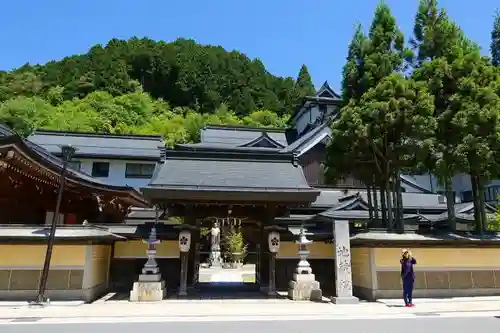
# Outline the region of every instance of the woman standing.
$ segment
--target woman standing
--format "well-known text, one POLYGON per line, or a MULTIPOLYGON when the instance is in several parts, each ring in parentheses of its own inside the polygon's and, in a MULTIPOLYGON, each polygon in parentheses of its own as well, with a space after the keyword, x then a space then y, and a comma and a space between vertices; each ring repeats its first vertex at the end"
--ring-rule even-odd
POLYGON ((416 265, 416 259, 412 257, 411 252, 407 249, 402 249, 402 259, 400 260, 401 266, 401 275, 403 287, 403 297, 406 307, 413 307, 412 299, 412 295, 413 291, 415 278, 414 265, 416 265))

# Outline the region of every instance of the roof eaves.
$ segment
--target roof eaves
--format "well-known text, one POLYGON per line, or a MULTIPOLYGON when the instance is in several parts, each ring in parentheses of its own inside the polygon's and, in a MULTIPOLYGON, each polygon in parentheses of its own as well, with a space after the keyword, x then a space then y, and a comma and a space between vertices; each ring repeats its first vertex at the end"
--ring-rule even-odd
POLYGON ((122 139, 145 140, 159 140, 163 141, 162 135, 149 135, 127 134, 119 134, 105 133, 83 132, 78 132, 55 130, 50 130, 38 129, 33 132, 32 136, 35 135, 58 136, 88 137, 99 138, 109 138, 122 139))
POLYGON ((433 194, 435 193, 429 190, 430 189, 425 188, 419 184, 409 178, 408 177, 408 176, 401 174, 400 177, 401 181, 406 184, 423 192, 429 194, 433 194))
POLYGON ((264 127, 256 127, 241 125, 224 125, 208 124, 203 127, 203 130, 208 129, 230 130, 239 131, 244 131, 261 132, 263 131, 277 133, 285 133, 285 129, 278 128, 264 127))
POLYGON ((292 151, 297 153, 297 156, 301 156, 315 146, 325 138, 330 136, 331 132, 329 128, 325 131, 329 124, 325 123, 307 133, 303 136, 299 138, 294 142, 293 142, 288 146, 281 151, 286 152, 292 151), (309 143, 311 143, 304 148, 306 149, 300 149, 309 143))
POLYGON ((175 159, 212 160, 230 160, 239 161, 243 160, 265 162, 284 162, 291 163, 295 161, 295 156, 292 152, 282 153, 278 149, 266 148, 255 150, 248 148, 235 147, 222 150, 218 149, 201 149, 185 147, 186 149, 167 149, 165 156, 166 160, 175 159))

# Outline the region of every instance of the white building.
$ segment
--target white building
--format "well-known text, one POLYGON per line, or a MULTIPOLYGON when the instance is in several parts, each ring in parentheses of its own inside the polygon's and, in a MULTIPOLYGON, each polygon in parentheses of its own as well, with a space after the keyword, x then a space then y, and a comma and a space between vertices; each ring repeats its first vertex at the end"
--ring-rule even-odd
POLYGON ((160 159, 161 152, 160 148, 164 147, 164 142, 161 136, 139 135, 125 135, 103 134, 84 133, 40 130, 29 136, 28 140, 39 145, 55 155, 60 157, 61 145, 70 145, 76 148, 76 152, 71 163, 72 168, 86 173, 96 178, 102 179, 113 185, 127 185, 138 189, 148 184, 157 163, 160 159))

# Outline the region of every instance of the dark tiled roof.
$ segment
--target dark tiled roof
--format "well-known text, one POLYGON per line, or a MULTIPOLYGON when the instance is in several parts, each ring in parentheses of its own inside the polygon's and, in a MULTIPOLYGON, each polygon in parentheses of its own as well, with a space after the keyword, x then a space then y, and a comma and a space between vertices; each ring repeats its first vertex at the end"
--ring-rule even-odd
POLYGON ((206 125, 201 132, 201 143, 233 147, 245 145, 261 136, 264 132, 275 141, 284 147, 287 143, 285 134, 285 130, 279 129, 236 126, 228 126, 206 125))
POLYGON ((192 158, 174 157, 168 157, 156 176, 150 182, 149 186, 165 186, 182 188, 189 187, 219 189, 266 189, 270 190, 277 189, 310 189, 303 174, 301 166, 294 166, 291 159, 274 159, 270 156, 266 159, 259 160, 244 156, 240 157, 224 155, 220 154, 219 158, 204 157, 200 153, 192 158))
POLYGON ((149 236, 153 225, 155 226, 158 239, 159 238, 163 238, 162 236, 175 233, 177 236, 178 232, 175 228, 175 225, 162 223, 152 223, 148 222, 143 224, 135 225, 129 225, 119 224, 113 225, 109 224, 105 225, 99 225, 98 227, 103 229, 111 233, 129 238, 136 238, 147 239, 149 236))
POLYGON ((324 139, 331 136, 331 130, 327 124, 323 124, 306 133, 306 134, 300 137, 282 150, 282 152, 294 152, 299 156, 305 153, 310 149, 320 142, 324 139))
MULTIPOLYGON (((119 236, 101 228, 90 226, 66 226, 58 226, 55 235, 56 239, 99 239, 118 240, 123 238, 119 236)), ((49 236, 50 228, 45 226, 23 225, 0 225, 0 238, 5 239, 35 239, 44 240, 49 236)))
MULTIPOLYGON (((336 219, 340 220, 344 219, 361 220, 365 220, 369 219, 369 210, 328 210, 318 215, 326 218, 335 220, 336 219)), ((404 214, 404 219, 419 219, 419 215, 415 214, 404 214)))
MULTIPOLYGON (((322 189, 316 201, 312 203, 312 207, 331 209, 342 208, 346 203, 347 197, 354 201, 359 200, 365 205, 367 205, 368 199, 366 191, 360 190, 348 190, 326 189, 322 189)), ((447 209, 446 201, 445 197, 439 194, 418 193, 404 192, 402 194, 404 208, 410 210, 418 210, 422 212, 431 210, 438 212, 445 212, 447 209)), ((458 213, 469 213, 472 208, 470 203, 454 205, 458 213)), ((380 195, 378 192, 377 197, 380 201, 380 195)))
MULTIPOLYGON (((448 220, 447 206, 445 201, 442 201, 442 196, 436 194, 414 193, 402 193, 403 197, 403 209, 412 214, 405 214, 405 219, 414 218, 418 218, 425 221, 434 222, 444 222, 448 220)), ((336 200, 332 207, 323 212, 318 214, 318 216, 333 219, 368 219, 369 215, 368 208, 367 196, 366 192, 361 191, 357 193, 348 195, 340 196, 334 191, 330 191, 326 193, 332 200, 336 200)), ((456 217, 457 221, 474 222, 473 208, 473 204, 469 203, 460 203, 454 205, 456 217)), ((487 214, 492 214, 496 211, 494 207, 487 205, 487 214)), ((317 201, 321 199, 325 199, 325 193, 322 191, 317 201)))
POLYGON ((255 147, 276 148, 283 148, 286 147, 282 144, 278 142, 271 137, 269 135, 267 132, 263 132, 260 136, 242 145, 239 146, 242 147, 255 147))
POLYGON ((256 147, 251 147, 231 146, 218 144, 202 143, 196 143, 192 144, 179 144, 175 147, 179 149, 198 150, 213 150, 217 151, 222 150, 229 152, 231 151, 238 152, 256 152, 263 151, 261 152, 269 151, 278 152, 282 149, 280 148, 256 147))
POLYGON ((329 81, 325 81, 317 92, 315 96, 329 97, 337 99, 339 99, 342 97, 334 91, 330 86, 328 82, 329 81))
MULTIPOLYGON (((239 153, 192 151, 184 151, 172 150, 167 152, 166 159, 154 176, 147 187, 141 189, 145 196, 153 196, 158 191, 170 191, 176 196, 183 191, 188 191, 194 193, 202 193, 217 192, 217 196, 226 193, 266 193, 284 201, 287 199, 278 196, 285 194, 295 202, 303 201, 307 199, 308 203, 314 200, 319 192, 308 185, 300 166, 293 163, 295 157, 291 154, 261 153, 239 153)), ((255 200, 268 200, 266 195, 255 200)), ((226 200, 231 201, 232 197, 226 195, 226 200)))
POLYGON ((500 234, 494 233, 486 235, 457 234, 439 231, 433 232, 428 234, 414 233, 394 233, 372 231, 366 232, 359 233, 351 237, 351 241, 355 241, 358 243, 362 243, 366 241, 416 241, 433 242, 452 241, 475 242, 491 242, 500 243, 500 234))
POLYGON ((309 101, 318 103, 329 104, 333 104, 338 105, 342 101, 340 100, 341 96, 334 91, 329 85, 326 80, 317 92, 316 92, 315 96, 308 96, 304 97, 300 103, 296 107, 293 113, 287 122, 290 123, 298 116, 302 109, 305 103, 309 101))
POLYGON ((425 187, 424 187, 416 181, 415 181, 413 177, 409 175, 402 175, 404 174, 400 175, 401 181, 403 183, 409 186, 417 189, 423 192, 428 193, 433 193, 431 190, 425 187))
POLYGON ((0 137, 6 137, 16 135, 18 134, 7 126, 3 124, 0 123, 0 137))
POLYGON ((32 135, 27 138, 46 149, 51 153, 56 154, 60 154, 60 145, 71 145, 77 149, 76 156, 120 158, 128 157, 160 160, 160 147, 165 145, 161 136, 122 135, 82 133, 51 131, 37 131, 32 135))

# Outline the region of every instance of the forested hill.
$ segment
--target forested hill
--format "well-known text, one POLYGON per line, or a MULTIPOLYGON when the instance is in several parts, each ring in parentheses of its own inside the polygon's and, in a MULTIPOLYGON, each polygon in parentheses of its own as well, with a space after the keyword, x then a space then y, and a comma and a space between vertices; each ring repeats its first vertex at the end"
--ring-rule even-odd
POLYGON ((239 116, 245 116, 258 109, 271 110, 281 116, 290 112, 297 99, 297 93, 294 89, 295 79, 277 77, 270 74, 259 59, 252 60, 242 53, 235 51, 229 52, 219 46, 208 46, 198 44, 192 40, 180 39, 170 43, 148 39, 133 38, 129 40, 112 39, 106 46, 96 45, 85 54, 69 56, 59 61, 52 61, 42 65, 26 65, 13 72, 0 72, 0 102, 20 95, 25 96, 44 95, 52 88, 57 87, 63 90, 62 95, 63 100, 82 98, 95 91, 109 92, 113 97, 136 91, 138 84, 155 99, 162 99, 173 107, 186 107, 195 109, 202 113, 212 113, 223 103, 239 116))
POLYGON ((0 72, 0 121, 26 136, 38 128, 56 130, 130 134, 162 134, 168 145, 186 142, 196 142, 199 138, 200 128, 207 124, 221 124, 275 127, 284 127, 289 116, 300 97, 314 93, 314 87, 306 66, 301 66, 297 80, 278 77, 270 74, 260 60, 252 60, 238 51, 228 52, 221 47, 200 45, 191 40, 179 39, 171 43, 133 38, 128 41, 113 39, 104 47, 96 45, 83 55, 75 55, 41 65, 26 65, 11 72, 0 72))

